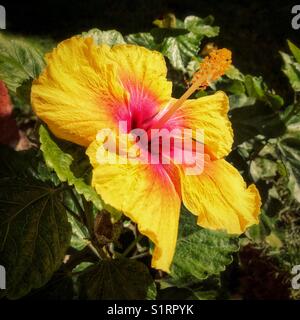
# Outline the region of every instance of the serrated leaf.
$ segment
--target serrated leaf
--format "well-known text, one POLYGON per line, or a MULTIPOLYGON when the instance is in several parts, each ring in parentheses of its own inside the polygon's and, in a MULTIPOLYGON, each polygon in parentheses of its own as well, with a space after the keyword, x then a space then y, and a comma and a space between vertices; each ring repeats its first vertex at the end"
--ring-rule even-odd
POLYGON ((92 29, 87 32, 83 32, 82 35, 85 37, 92 37, 96 45, 105 44, 112 46, 118 44, 125 44, 124 38, 123 37, 121 33, 115 30, 113 30, 103 31, 96 28, 92 29))
POLYGON ((165 55, 169 60, 171 64, 175 69, 184 72, 188 71, 186 69, 190 61, 197 56, 201 40, 205 37, 213 37, 217 35, 219 31, 219 28, 211 25, 214 19, 210 16, 204 19, 194 16, 189 16, 183 21, 176 19, 174 15, 170 14, 165 16, 165 18, 161 20, 155 20, 155 24, 160 28, 153 28, 150 33, 142 33, 129 35, 125 38, 127 42, 141 45, 153 50, 154 49, 159 51, 165 55))
MULTIPOLYGON (((219 27, 212 27, 209 23, 213 22, 210 18, 204 19, 194 16, 189 16, 184 19, 183 25, 178 24, 176 29, 170 29, 173 30, 185 30, 187 31, 183 34, 165 36, 161 46, 161 51, 165 56, 169 58, 170 62, 174 68, 178 70, 185 71, 189 61, 194 57, 197 56, 201 40, 205 37, 213 37, 217 35, 219 31, 219 27)), ((162 32, 163 29, 156 30, 162 32)))
POLYGON ((23 82, 27 80, 34 79, 40 74, 45 65, 42 53, 40 52, 38 48, 29 43, 24 40, 16 39, 11 39, 0 34, 0 78, 5 82, 7 86, 11 91, 15 92, 18 87, 22 85, 23 82))
POLYGON ((84 273, 79 277, 80 289, 80 298, 94 300, 126 300, 155 299, 156 293, 155 284, 146 266, 138 261, 127 259, 116 259, 114 260, 103 260, 98 265, 94 265, 84 270, 84 273))
POLYGON ((245 77, 244 76, 239 70, 240 69, 238 69, 232 65, 231 65, 227 71, 226 70, 226 75, 229 79, 233 80, 237 80, 244 81, 245 77))
POLYGON ((279 109, 283 106, 284 102, 283 98, 281 96, 277 95, 269 90, 267 86, 263 81, 264 80, 260 77, 254 77, 246 74, 244 82, 247 91, 247 95, 254 98, 267 104, 275 110, 279 109))
POLYGON ((68 217, 68 221, 69 221, 72 227, 72 232, 71 243, 70 243, 72 247, 78 250, 81 250, 87 246, 87 244, 91 241, 87 240, 89 237, 88 231, 86 227, 75 220, 75 218, 70 215, 68 217))
POLYGON ((256 157, 252 162, 251 160, 250 168, 250 172, 252 177, 255 182, 259 180, 260 179, 269 179, 276 176, 278 169, 278 167, 276 161, 262 157, 256 157))
POLYGON ((292 57, 286 53, 280 52, 282 58, 284 63, 282 70, 289 80, 290 84, 292 87, 294 91, 299 92, 300 90, 300 64, 294 61, 292 57))
POLYGON ((58 269, 62 261, 69 244, 71 234, 71 230, 65 210, 60 200, 58 191, 52 185, 41 182, 33 178, 20 179, 16 177, 14 178, 4 178, 0 179, 0 264, 5 266, 7 273, 7 287, 6 294, 8 298, 13 299, 19 298, 27 294, 31 289, 38 288, 45 284, 51 277, 54 271, 58 269))
POLYGON ((293 55, 295 59, 299 64, 300 62, 300 49, 294 44, 289 40, 287 40, 287 41, 289 48, 293 55))
POLYGON ((238 245, 237 238, 228 235, 224 232, 211 231, 197 226, 195 217, 184 208, 181 213, 179 232, 177 243, 176 250, 171 269, 171 277, 170 282, 180 287, 189 285, 206 278, 211 275, 219 274, 220 272, 225 270, 226 266, 232 262, 232 254, 238 250, 238 245))
POLYGON ((299 111, 298 113, 290 117, 286 124, 287 128, 286 132, 283 136, 279 138, 278 143, 278 148, 281 154, 281 158, 284 163, 287 170, 289 174, 289 180, 288 187, 291 191, 295 199, 300 203, 300 116, 299 111))
POLYGON ((209 16, 203 19, 199 17, 195 16, 187 16, 184 20, 184 27, 195 34, 199 34, 203 36, 210 37, 214 37, 218 35, 219 33, 219 27, 215 26, 211 26, 214 20, 212 16, 209 16))
POLYGON ((195 56, 199 49, 200 42, 203 37, 202 35, 189 32, 188 34, 180 35, 173 37, 168 37, 163 40, 161 47, 161 52, 167 57, 174 68, 178 70, 185 71, 187 65, 191 58, 195 56))
POLYGON ((135 33, 137 34, 133 34, 127 35, 125 38, 127 43, 134 44, 141 46, 142 46, 151 50, 153 50, 157 49, 158 45, 156 43, 152 34, 150 33, 135 33))
POLYGON ((102 201, 96 192, 85 180, 83 174, 86 170, 86 167, 80 169, 80 163, 74 162, 74 158, 71 153, 72 152, 67 153, 62 150, 56 141, 52 138, 47 130, 44 126, 41 126, 39 130, 40 137, 41 147, 47 166, 54 170, 59 178, 63 182, 68 182, 69 186, 74 186, 76 190, 79 194, 83 195, 87 201, 91 201, 100 211, 103 207, 102 201), (74 172, 76 172, 76 176, 74 172))

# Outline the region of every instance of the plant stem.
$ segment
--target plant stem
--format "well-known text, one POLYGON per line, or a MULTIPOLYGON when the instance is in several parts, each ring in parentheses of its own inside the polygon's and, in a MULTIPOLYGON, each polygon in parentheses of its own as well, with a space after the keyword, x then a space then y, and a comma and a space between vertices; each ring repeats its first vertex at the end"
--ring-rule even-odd
POLYGON ((151 254, 147 251, 148 252, 144 252, 140 254, 135 255, 129 258, 132 259, 138 259, 149 255, 151 254))
POLYGON ((70 257, 68 261, 65 264, 65 266, 66 270, 71 271, 78 265, 82 262, 87 262, 96 263, 98 260, 99 259, 97 255, 97 259, 96 261, 94 251, 92 254, 90 247, 87 246, 83 249, 79 251, 75 249, 72 248, 72 252, 70 253, 70 257))
MULTIPOLYGON (((104 257, 102 257, 99 251, 95 248, 91 242, 88 242, 87 245, 95 254, 100 260, 103 260, 104 257)), ((105 257, 106 259, 106 256, 105 257)))
POLYGON ((69 189, 72 200, 73 200, 76 207, 79 212, 81 218, 80 222, 84 224, 87 228, 90 235, 91 240, 87 243, 87 245, 92 251, 100 260, 104 260, 108 258, 107 254, 100 248, 99 248, 97 242, 95 247, 94 243, 95 237, 93 230, 93 220, 94 218, 90 213, 91 208, 88 208, 85 204, 85 200, 86 199, 82 198, 84 209, 82 207, 80 203, 73 190, 69 189))
POLYGON ((130 252, 143 237, 143 235, 139 234, 134 240, 126 249, 123 253, 122 256, 122 257, 126 257, 130 252))

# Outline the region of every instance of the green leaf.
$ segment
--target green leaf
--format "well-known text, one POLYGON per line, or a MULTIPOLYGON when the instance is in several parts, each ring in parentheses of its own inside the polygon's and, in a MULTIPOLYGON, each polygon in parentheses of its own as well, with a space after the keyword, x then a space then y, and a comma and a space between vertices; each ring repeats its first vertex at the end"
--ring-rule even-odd
POLYGON ((232 65, 231 65, 227 71, 226 70, 226 75, 229 79, 233 80, 237 80, 244 81, 245 77, 244 76, 239 70, 240 69, 238 69, 232 65))
POLYGON ((8 41, 9 40, 13 40, 24 41, 30 46, 35 48, 44 55, 46 53, 51 51, 57 44, 57 42, 52 39, 52 38, 35 36, 30 36, 28 35, 24 36, 16 35, 16 34, 5 31, 5 33, 6 34, 2 33, 8 41))
POLYGON ((80 290, 80 298, 84 299, 99 300, 126 300, 155 299, 156 293, 155 284, 146 266, 138 261, 127 259, 117 259, 113 260, 103 260, 98 265, 94 265, 86 269, 83 274, 79 276, 80 290))
POLYGON ((224 80, 219 84, 218 89, 223 90, 228 93, 230 93, 236 95, 244 95, 245 93, 245 87, 243 82, 239 80, 235 80, 228 79, 224 80))
POLYGON ((284 123, 281 118, 279 113, 274 111, 271 107, 261 102, 257 102, 255 105, 236 108, 230 111, 231 120, 234 131, 234 144, 238 145, 258 135, 261 135, 268 138, 273 138, 277 137, 281 135, 285 132, 286 128, 284 123))
POLYGON ((182 22, 178 19, 176 19, 175 15, 172 13, 168 13, 164 15, 163 19, 157 19, 153 21, 153 24, 159 27, 160 28, 176 28, 177 25, 178 27, 178 23, 182 22))
POLYGON ((72 271, 73 272, 75 273, 85 271, 88 267, 93 266, 93 263, 92 262, 88 262, 84 261, 85 262, 80 262, 80 263, 76 265, 72 271))
POLYGON ((170 286, 169 282, 160 281, 160 290, 158 290, 157 300, 217 300, 220 296, 219 292, 221 286, 220 275, 214 275, 206 279, 196 283, 189 287, 178 287, 170 286))
POLYGON ((22 112, 25 108, 24 105, 30 106, 31 104, 31 95, 32 79, 28 80, 25 80, 16 90, 16 97, 13 98, 18 98, 21 102, 22 104, 22 109, 21 107, 22 112))
POLYGON ((87 32, 83 32, 82 35, 85 37, 92 37, 94 41, 97 45, 104 44, 111 46, 119 44, 124 44, 125 42, 123 37, 121 33, 115 30, 102 31, 96 28, 95 28, 93 29, 92 29, 87 32))
POLYGON ((87 229, 83 224, 78 222, 73 216, 69 215, 68 214, 68 219, 72 227, 72 232, 71 243, 70 243, 72 247, 78 250, 81 250, 86 247, 89 242, 90 242, 89 237, 90 237, 87 229))
POLYGON ((195 56, 198 52, 201 39, 203 38, 202 35, 189 32, 188 34, 180 35, 173 37, 168 37, 164 39, 161 45, 161 52, 167 57, 174 68, 178 70, 185 71, 187 65, 191 58, 195 56))
POLYGON ((294 91, 299 92, 300 90, 300 64, 294 61, 294 59, 289 55, 285 53, 281 52, 280 53, 284 63, 282 70, 289 80, 290 84, 292 87, 294 91))
POLYGON ((263 98, 264 96, 264 91, 265 91, 262 86, 263 86, 263 81, 261 77, 253 77, 249 75, 246 75, 245 78, 245 84, 247 91, 248 96, 250 96, 256 98, 263 98))
MULTIPOLYGON (((175 69, 180 70, 185 72, 188 64, 191 59, 197 55, 199 48, 201 40, 205 37, 213 37, 219 34, 219 27, 213 27, 210 25, 213 21, 211 17, 204 19, 194 16, 187 16, 184 21, 182 25, 177 25, 177 29, 168 29, 171 30, 182 30, 178 34, 170 35, 165 34, 164 39, 162 42, 160 51, 167 57, 169 58, 170 62, 175 69)), ((164 29, 157 29, 150 32, 153 34, 154 31, 162 33, 164 29)))
POLYGON ((229 94, 230 102, 230 106, 231 110, 242 107, 247 106, 253 105, 257 102, 265 104, 270 107, 275 111, 279 110, 284 104, 284 101, 282 97, 276 94, 273 90, 269 90, 267 85, 263 81, 262 77, 256 77, 249 75, 244 76, 237 68, 231 67, 229 71, 226 73, 226 77, 219 80, 216 85, 217 85, 218 90, 222 90, 229 94))
POLYGON ((75 155, 69 149, 68 152, 64 152, 63 148, 52 138, 47 130, 44 126, 41 126, 39 130, 40 137, 41 147, 47 166, 55 171, 59 179, 63 182, 67 182, 71 186, 73 185, 78 193, 84 196, 87 201, 91 201, 100 211, 103 207, 102 201, 96 192, 86 181, 85 176, 87 169, 85 161, 79 161, 77 158, 74 162, 75 155), (79 165, 83 163, 83 168, 79 165))
POLYGON ((251 226, 245 233, 249 240, 250 240, 254 243, 259 244, 263 241, 265 241, 266 237, 270 235, 270 234, 275 228, 275 223, 277 219, 277 217, 269 217, 264 210, 261 210, 261 213, 259 217, 259 224, 251 226))
POLYGON ((254 77, 246 74, 245 79, 245 86, 249 97, 254 97, 254 98, 267 104, 275 110, 279 109, 283 106, 284 102, 283 98, 268 90, 268 88, 261 77, 254 77))
POLYGON ((252 97, 249 97, 245 94, 234 94, 229 96, 230 107, 230 111, 231 110, 238 108, 254 105, 256 101, 256 99, 252 97))
POLYGON ((259 179, 269 179, 276 176, 278 170, 278 166, 276 162, 276 161, 263 157, 257 157, 252 161, 251 162, 250 169, 251 175, 253 179, 256 183, 259 179))
POLYGON ((288 186, 292 193, 295 199, 300 203, 300 112, 292 116, 288 119, 286 124, 287 128, 286 132, 283 136, 279 138, 278 143, 278 148, 281 155, 281 158, 284 163, 289 174, 289 181, 288 186))
POLYGON ((32 291, 25 297, 25 300, 60 300, 58 301, 67 300, 72 300, 75 294, 74 289, 73 281, 71 275, 67 274, 66 271, 61 268, 56 272, 50 280, 42 287, 32 291))
POLYGON ((287 40, 287 41, 289 48, 293 55, 295 59, 299 64, 300 62, 300 49, 294 44, 289 40, 287 40))
POLYGON ((55 173, 51 172, 47 167, 43 160, 42 154, 39 150, 33 149, 18 152, 6 146, 0 146, 0 160, 1 164, 0 169, 0 178, 17 177, 22 178, 33 177, 40 181, 47 182, 51 182, 56 186, 60 183, 55 173))
POLYGON ((284 101, 282 97, 278 95, 273 93, 267 92, 264 99, 274 110, 278 110, 284 105, 284 101))
POLYGON ((219 33, 219 27, 215 26, 211 26, 211 25, 214 21, 213 17, 209 16, 203 19, 199 17, 195 16, 187 16, 184 21, 184 27, 195 34, 199 34, 203 36, 210 37, 214 37, 218 35, 219 33))
POLYGON ((206 278, 211 275, 217 274, 225 270, 226 266, 232 262, 232 254, 238 250, 237 238, 230 236, 223 232, 211 231, 197 226, 195 217, 184 208, 181 213, 179 232, 177 243, 176 250, 171 269, 171 277, 170 282, 179 287, 189 285, 206 278))
POLYGON ((125 38, 127 42, 141 45, 153 50, 158 50, 168 58, 171 64, 175 69, 183 72, 187 72, 187 67, 190 61, 196 58, 197 56, 201 40, 205 37, 213 37, 217 35, 220 28, 211 26, 213 22, 213 18, 210 16, 204 19, 194 16, 187 16, 184 21, 175 18, 174 14, 168 14, 161 20, 155 20, 153 23, 159 27, 152 29, 150 33, 141 33, 129 35, 125 38))
POLYGON ((153 35, 150 33, 135 33, 137 34, 133 34, 127 35, 125 38, 127 43, 134 44, 141 46, 142 46, 151 50, 156 50, 158 46, 155 41, 153 35))
POLYGON ((19 298, 25 295, 32 289, 41 287, 50 279, 54 271, 58 269, 62 261, 70 242, 71 230, 65 210, 60 200, 60 195, 58 191, 53 185, 44 183, 35 179, 27 177, 26 179, 16 177, 14 178, 0 178, 0 264, 4 265, 7 271, 7 289, 5 292, 9 299, 14 299, 19 298))
POLYGON ((1 164, 0 169, 0 178, 19 177, 27 177, 31 172, 33 163, 36 161, 36 151, 31 150, 27 151, 23 151, 17 152, 11 148, 6 146, 0 146, 0 160, 1 164))
POLYGON ((0 33, 0 78, 5 82, 10 91, 16 92, 16 89, 23 84, 24 81, 37 78, 43 69, 45 65, 42 53, 40 51, 38 48, 29 43, 24 40, 16 39, 11 39, 0 33))

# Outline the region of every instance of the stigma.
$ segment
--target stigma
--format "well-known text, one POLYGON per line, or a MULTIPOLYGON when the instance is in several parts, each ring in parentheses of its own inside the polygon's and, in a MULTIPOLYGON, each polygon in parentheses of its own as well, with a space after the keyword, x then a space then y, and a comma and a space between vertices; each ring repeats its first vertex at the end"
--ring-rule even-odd
POLYGON ((152 129, 158 129, 162 127, 192 94, 196 91, 200 89, 204 89, 208 86, 213 82, 219 79, 229 68, 232 62, 231 55, 231 51, 225 48, 222 49, 212 50, 208 56, 203 59, 199 65, 199 69, 195 73, 191 81, 191 85, 183 95, 175 102, 160 112, 154 117, 153 122, 152 129))

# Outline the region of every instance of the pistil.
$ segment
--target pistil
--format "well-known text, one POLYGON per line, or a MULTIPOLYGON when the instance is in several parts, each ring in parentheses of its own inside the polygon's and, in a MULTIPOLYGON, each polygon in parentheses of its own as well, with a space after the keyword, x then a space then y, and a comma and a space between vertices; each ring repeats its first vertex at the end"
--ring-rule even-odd
POLYGON ((231 53, 228 49, 222 48, 224 49, 214 50, 206 57, 203 60, 200 64, 199 69, 194 75, 192 80, 191 85, 183 95, 166 109, 158 113, 153 119, 151 129, 158 129, 163 127, 163 126, 183 104, 195 91, 201 89, 205 89, 211 82, 215 81, 221 77, 227 71, 231 64, 231 53))

